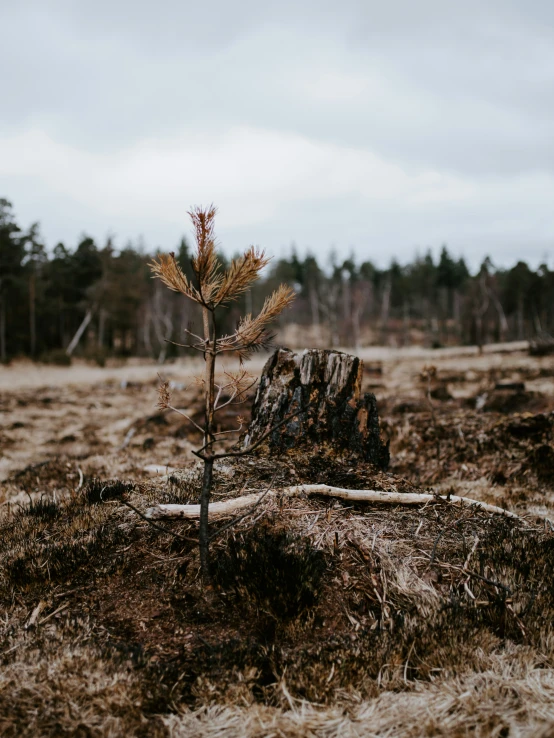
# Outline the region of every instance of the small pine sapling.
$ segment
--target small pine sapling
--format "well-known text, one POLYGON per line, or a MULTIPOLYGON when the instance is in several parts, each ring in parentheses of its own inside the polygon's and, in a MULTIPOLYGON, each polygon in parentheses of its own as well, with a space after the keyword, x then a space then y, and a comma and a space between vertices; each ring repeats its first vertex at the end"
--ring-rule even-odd
MULTIPOLYGON (((178 264, 174 254, 160 255, 150 265, 152 271, 165 285, 201 306, 204 336, 185 330, 190 342, 186 346, 202 353, 205 360, 205 375, 199 379, 203 387, 205 403, 204 427, 200 427, 187 414, 177 410, 203 433, 203 446, 193 453, 203 461, 204 467, 200 501, 199 547, 202 577, 207 580, 209 576, 209 542, 208 513, 213 480, 213 467, 216 459, 247 454, 262 442, 267 434, 250 446, 241 450, 216 452, 215 446, 224 440, 223 432, 215 432, 215 413, 231 403, 240 401, 256 381, 241 365, 254 351, 268 346, 272 337, 267 332, 269 324, 294 300, 294 291, 284 283, 266 299, 259 314, 253 317, 250 313, 241 318, 235 331, 228 335, 218 335, 216 320, 216 309, 235 300, 249 288, 269 261, 264 252, 251 246, 224 271, 217 256, 214 232, 215 206, 206 208, 198 207, 189 212, 195 231, 196 250, 191 259, 193 279, 189 279, 178 264), (231 352, 239 356, 241 366, 237 372, 225 372, 226 382, 218 385, 215 380, 216 359, 221 354, 231 352)), ((160 386, 159 408, 176 410, 171 403, 168 382, 160 386)))

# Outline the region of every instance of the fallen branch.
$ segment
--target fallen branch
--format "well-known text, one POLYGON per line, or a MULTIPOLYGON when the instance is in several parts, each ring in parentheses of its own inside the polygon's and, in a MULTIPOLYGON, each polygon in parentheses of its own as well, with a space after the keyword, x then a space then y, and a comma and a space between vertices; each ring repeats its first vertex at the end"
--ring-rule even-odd
MULTIPOLYGON (((342 499, 349 501, 368 502, 403 505, 418 505, 433 502, 461 503, 488 512, 503 515, 507 517, 520 520, 520 516, 497 506, 468 498, 451 495, 447 496, 428 494, 404 493, 370 490, 357 490, 334 487, 322 484, 294 486, 269 492, 272 496, 277 494, 292 496, 304 494, 309 495, 317 495, 342 499)), ((183 518, 194 519, 200 517, 200 505, 196 504, 183 505, 177 504, 161 504, 146 510, 146 516, 151 519, 162 518, 183 518)), ((209 510, 210 519, 229 515, 253 504, 258 500, 260 494, 252 494, 219 502, 211 503, 209 510)))
MULTIPOLYGON (((200 516, 200 504, 161 504, 146 510, 146 517, 150 519, 168 518, 177 518, 198 519, 200 516)), ((253 494, 219 502, 214 502, 210 504, 209 511, 209 517, 213 518, 225 516, 232 514, 244 508, 256 503, 260 495, 258 494, 253 494)))
POLYGON ((253 513, 265 498, 271 491, 271 487, 267 487, 257 499, 255 503, 243 513, 236 516, 209 536, 209 540, 212 540, 222 533, 235 525, 253 513))
POLYGON ((148 517, 142 513, 135 507, 127 501, 121 498, 119 501, 120 502, 128 507, 136 513, 140 518, 144 520, 150 525, 160 531, 164 533, 168 533, 177 539, 196 542, 196 540, 194 539, 177 534, 173 531, 170 530, 155 523, 148 517))

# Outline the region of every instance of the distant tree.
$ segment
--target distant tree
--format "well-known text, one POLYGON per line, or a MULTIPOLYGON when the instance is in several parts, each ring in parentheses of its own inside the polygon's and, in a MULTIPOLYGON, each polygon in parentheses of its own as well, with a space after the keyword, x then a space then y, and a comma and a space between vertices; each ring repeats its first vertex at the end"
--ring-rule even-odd
POLYGON ((90 287, 102 277, 103 271, 103 266, 101 257, 97 246, 92 238, 85 236, 80 242, 71 258, 71 262, 73 282, 75 293, 75 303, 87 300, 87 292, 90 287))
POLYGON ((69 341, 72 321, 72 306, 75 289, 72 283, 73 276, 71 255, 63 243, 58 243, 53 250, 52 258, 44 265, 45 293, 44 317, 49 327, 49 344, 47 348, 55 348, 59 349, 66 346, 69 341))
POLYGON ((44 301, 44 270, 48 260, 46 250, 40 235, 39 223, 34 223, 22 238, 25 245, 25 254, 24 261, 28 282, 29 306, 29 353, 32 358, 36 358, 37 350, 37 291, 39 303, 44 301))
MULTIPOLYGON (((6 363, 8 356, 8 341, 7 330, 8 312, 14 313, 8 310, 8 305, 14 306, 14 300, 17 296, 17 287, 22 275, 23 267, 22 263, 25 254, 24 245, 21 235, 21 230, 14 219, 11 203, 5 199, 0 199, 0 360, 6 363)), ((15 342, 12 338, 12 350, 15 349, 15 342)))
MULTIPOLYGON (((296 293, 295 307, 277 319, 281 329, 286 322, 297 324, 300 337, 306 328, 305 343, 357 346, 371 335, 381 335, 381 341, 410 342, 415 332, 427 334, 428 343, 475 342, 525 338, 536 332, 554 332, 554 273, 545 262, 535 270, 522 260, 510 269, 498 268, 487 258, 473 277, 463 259, 456 259, 445 244, 436 260, 430 251, 402 264, 394 260, 383 270, 367 260, 359 264, 352 254, 345 258, 335 249, 324 264, 313 252, 301 257, 293 244, 288 254, 271 265, 237 300, 216 307, 216 320, 222 332, 232 333, 244 314, 254 314, 263 304, 269 292, 286 282, 296 293)), ((180 344, 188 329, 200 330, 202 310, 195 302, 181 300, 148 278, 148 248, 139 241, 118 249, 110 238, 101 249, 89 236, 82 236, 75 247, 58 243, 50 253, 44 246, 37 223, 23 231, 15 221, 10 203, 0 199, 0 361, 20 353, 35 357, 54 349, 84 346, 91 356, 114 352, 157 357, 159 361, 189 351, 180 344)), ((193 279, 190 246, 184 237, 177 246, 178 259, 188 280, 193 279)), ((216 253, 223 270, 230 268, 224 253, 216 253)))
POLYGON ((320 333, 322 292, 324 288, 325 277, 317 261, 316 257, 308 253, 304 260, 303 267, 303 274, 304 280, 302 292, 302 296, 307 300, 310 308, 311 321, 316 331, 317 340, 321 340, 320 333))

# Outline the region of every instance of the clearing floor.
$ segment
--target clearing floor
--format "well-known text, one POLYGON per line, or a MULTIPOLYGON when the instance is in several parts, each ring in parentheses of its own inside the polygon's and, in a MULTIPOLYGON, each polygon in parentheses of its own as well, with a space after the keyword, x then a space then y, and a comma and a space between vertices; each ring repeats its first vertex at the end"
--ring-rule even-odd
MULTIPOLYGON (((1 736, 326 736, 551 736, 554 732, 554 530, 554 357, 530 358, 520 345, 490 347, 480 356, 474 349, 416 350, 366 349, 364 387, 377 395, 383 437, 390 442, 391 466, 386 473, 354 460, 335 461, 292 454, 273 459, 259 455, 218 466, 214 499, 315 482, 360 489, 448 492, 496 504, 520 515, 520 521, 442 502, 416 507, 372 505, 312 497, 270 496, 231 529, 214 523, 212 585, 203 588, 198 577, 197 523, 164 523, 156 530, 135 513, 157 502, 195 502, 201 477, 192 453, 201 437, 182 416, 156 409, 159 375, 172 384, 173 403, 201 422, 201 395, 193 376, 202 370, 202 362, 91 367, 46 368, 24 363, 0 369, 0 730, 1 736)), ((235 412, 220 418, 221 429, 233 428, 235 412)), ((258 375, 264 362, 258 358, 250 370, 258 375)), ((248 404, 239 413, 248 420, 248 404)))

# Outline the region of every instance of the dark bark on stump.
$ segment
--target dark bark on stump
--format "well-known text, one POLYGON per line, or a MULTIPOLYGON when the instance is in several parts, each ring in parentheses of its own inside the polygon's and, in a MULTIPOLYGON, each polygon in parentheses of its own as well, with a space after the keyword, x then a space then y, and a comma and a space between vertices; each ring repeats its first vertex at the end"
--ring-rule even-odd
POLYGON ((379 423, 375 396, 371 393, 361 394, 363 363, 356 357, 336 351, 312 349, 297 354, 287 349, 279 349, 268 360, 263 371, 253 407, 251 424, 243 442, 243 448, 254 442, 266 432, 293 412, 306 408, 270 434, 264 445, 269 453, 283 453, 293 449, 363 460, 374 464, 383 469, 389 465, 389 447, 380 440, 379 423))

